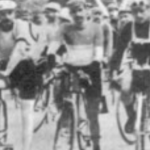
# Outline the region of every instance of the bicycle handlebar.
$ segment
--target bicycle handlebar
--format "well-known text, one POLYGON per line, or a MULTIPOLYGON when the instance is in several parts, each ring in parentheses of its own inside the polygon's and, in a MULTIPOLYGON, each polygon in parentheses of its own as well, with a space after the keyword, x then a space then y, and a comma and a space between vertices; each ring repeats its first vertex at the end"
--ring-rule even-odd
POLYGON ((6 76, 1 72, 0 73, 0 90, 5 89, 7 89, 9 87, 10 83, 9 78, 6 76))
POLYGON ((74 69, 71 68, 78 68, 76 69, 75 70, 77 71, 75 71, 77 75, 78 75, 79 79, 84 79, 88 81, 89 85, 92 85, 92 80, 91 82, 90 76, 81 69, 79 68, 81 67, 76 67, 65 64, 63 65, 56 66, 56 68, 54 68, 52 72, 53 72, 55 77, 57 77, 58 74, 58 76, 62 73, 71 73, 75 72, 71 70, 74 70, 74 69), (70 67, 71 69, 69 69, 70 67))

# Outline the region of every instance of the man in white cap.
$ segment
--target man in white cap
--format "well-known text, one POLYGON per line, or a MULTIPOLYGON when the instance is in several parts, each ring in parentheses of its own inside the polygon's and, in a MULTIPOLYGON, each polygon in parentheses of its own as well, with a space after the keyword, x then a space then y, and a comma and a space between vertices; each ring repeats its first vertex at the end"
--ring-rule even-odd
POLYGON ((29 25, 27 22, 15 19, 15 10, 17 6, 15 2, 11 0, 0 0, 0 70, 5 70, 2 73, 10 78, 12 87, 17 89, 19 91, 19 95, 18 95, 21 100, 22 119, 22 123, 23 127, 22 130, 23 140, 23 144, 22 149, 25 150, 30 150, 32 141, 33 134, 34 108, 35 99, 37 84, 36 75, 34 72, 34 67, 33 63, 30 60, 34 58, 31 56, 35 56, 36 52, 31 52, 32 48, 30 47, 37 45, 31 35, 29 29, 29 25), (21 63, 20 63, 23 59, 25 61, 21 63), (22 74, 19 73, 22 72, 22 74))
POLYGON ((70 23, 72 22, 72 19, 70 15, 70 11, 69 8, 65 7, 63 7, 61 11, 59 16, 61 23, 71 22, 70 23))
MULTIPOLYGON (((14 26, 14 21, 15 15, 14 11, 16 7, 16 3, 12 1, 6 1, 2 0, 1 2, 0 0, 0 34, 1 38, 0 43, 0 57, 1 63, 0 63, 1 65, 8 60, 14 46, 15 46, 15 42, 13 38, 14 26), (7 38, 8 40, 7 42, 5 36, 9 36, 11 38, 7 38)), ((4 67, 4 68, 6 67, 2 66, 0 67, 4 67)))
POLYGON ((120 34, 118 39, 117 50, 115 54, 114 53, 115 58, 113 64, 115 69, 119 71, 121 69, 122 72, 120 76, 121 78, 121 98, 123 101, 127 112, 128 118, 128 119, 125 126, 125 131, 128 133, 133 133, 134 129, 135 121, 136 117, 136 113, 134 109, 134 101, 133 94, 134 92, 138 92, 142 90, 147 91, 148 91, 149 94, 150 86, 150 72, 148 71, 143 72, 141 69, 145 70, 144 68, 145 64, 149 66, 150 66, 149 61, 148 62, 146 61, 150 59, 150 32, 149 9, 149 1, 147 0, 131 0, 130 3, 131 12, 133 17, 133 21, 127 23, 123 28, 120 34), (127 63, 128 59, 124 65, 124 57, 125 59, 124 52, 129 51, 130 55, 128 57, 132 58, 135 63, 133 66, 137 66, 138 68, 133 68, 130 66, 132 65, 127 63), (140 71, 135 70, 137 69, 140 70, 140 71))
POLYGON ((47 4, 44 6, 44 12, 46 19, 47 17, 48 24, 52 24, 56 25, 58 23, 58 19, 60 11, 61 11, 61 7, 59 3, 53 2, 51 2, 47 4))

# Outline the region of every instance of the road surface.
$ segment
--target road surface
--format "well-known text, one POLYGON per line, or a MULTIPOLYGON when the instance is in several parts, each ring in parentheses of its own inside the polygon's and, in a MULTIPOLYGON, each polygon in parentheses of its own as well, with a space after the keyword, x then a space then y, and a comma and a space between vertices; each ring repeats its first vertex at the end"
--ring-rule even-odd
MULTIPOLYGON (((107 96, 107 101, 109 112, 110 113, 105 114, 101 114, 99 115, 99 119, 101 126, 101 149, 104 150, 133 150, 135 149, 134 146, 130 146, 123 141, 119 133, 116 122, 115 111, 115 105, 112 105, 112 100, 111 95, 108 89, 106 87, 105 93, 107 96)), ((14 101, 10 100, 8 92, 6 92, 5 96, 7 100, 8 109, 9 121, 9 130, 8 143, 10 143, 14 145, 14 149, 17 150, 21 150, 21 114, 20 109, 17 109, 16 110, 14 101)), ((53 142, 56 126, 56 122, 50 121, 49 124, 44 124, 40 130, 35 134, 34 135, 32 150, 53 150, 53 142)))

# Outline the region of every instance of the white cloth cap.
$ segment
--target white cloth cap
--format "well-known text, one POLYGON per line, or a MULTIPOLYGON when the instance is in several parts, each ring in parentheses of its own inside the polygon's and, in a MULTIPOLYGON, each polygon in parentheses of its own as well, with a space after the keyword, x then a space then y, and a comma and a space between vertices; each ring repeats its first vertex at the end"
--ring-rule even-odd
POLYGON ((148 5, 149 3, 149 1, 147 0, 131 0, 129 3, 130 6, 135 3, 138 4, 143 3, 144 5, 148 5))
POLYGON ((53 2, 51 2, 49 3, 44 6, 44 10, 49 9, 55 10, 59 12, 60 10, 61 12, 61 7, 59 3, 53 2))
POLYGON ((70 9, 66 7, 62 8, 62 10, 60 12, 59 17, 63 19, 65 19, 69 21, 73 21, 72 20, 70 13, 70 9))
POLYGON ((14 1, 10 0, 0 0, 0 11, 10 9, 14 9, 18 6, 17 5, 14 1))
POLYGON ((126 7, 131 7, 134 3, 138 5, 140 5, 140 3, 143 3, 145 5, 149 5, 149 0, 124 0, 122 4, 121 3, 121 7, 125 8, 126 7))

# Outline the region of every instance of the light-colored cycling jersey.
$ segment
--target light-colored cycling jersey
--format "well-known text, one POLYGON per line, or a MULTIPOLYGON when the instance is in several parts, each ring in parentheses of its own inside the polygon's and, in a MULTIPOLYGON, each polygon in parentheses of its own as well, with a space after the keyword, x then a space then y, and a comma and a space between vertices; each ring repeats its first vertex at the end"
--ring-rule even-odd
POLYGON ((33 39, 33 36, 37 37, 36 36, 38 35, 33 35, 33 33, 31 33, 31 30, 28 22, 17 19, 17 20, 14 21, 14 26, 12 31, 8 32, 6 32, 0 31, 0 60, 9 59, 9 58, 11 55, 14 49, 16 44, 20 39, 25 42, 26 40, 26 44, 32 45, 35 41, 35 39, 33 39))
POLYGON ((95 53, 95 47, 101 46, 102 42, 100 28, 98 25, 90 21, 89 20, 86 24, 85 28, 81 29, 79 29, 72 24, 66 25, 63 30, 63 39, 65 43, 67 48, 67 52, 65 56, 64 57, 64 62, 76 66, 84 66, 88 65, 93 61, 95 53))

